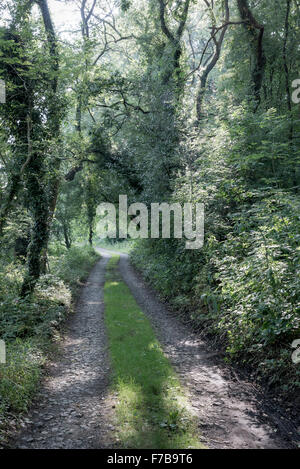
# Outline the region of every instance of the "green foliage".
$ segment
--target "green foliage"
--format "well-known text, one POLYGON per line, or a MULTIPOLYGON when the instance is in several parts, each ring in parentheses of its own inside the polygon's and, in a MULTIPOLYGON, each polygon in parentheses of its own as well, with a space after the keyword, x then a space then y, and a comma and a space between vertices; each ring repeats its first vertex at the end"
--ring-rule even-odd
POLYGON ((255 370, 257 376, 286 393, 297 392, 299 387, 299 370, 291 360, 291 342, 300 336, 300 295, 299 270, 300 212, 299 197, 295 185, 299 172, 299 148, 289 143, 285 117, 272 110, 254 116, 245 106, 228 109, 229 113, 221 124, 219 120, 207 132, 214 133, 214 140, 207 146, 204 137, 187 136, 183 148, 189 155, 197 154, 197 143, 202 145, 202 157, 194 160, 194 173, 177 179, 174 197, 184 202, 190 194, 192 184, 194 201, 206 202, 206 241, 203 249, 198 252, 187 252, 182 242, 167 240, 138 242, 132 256, 133 263, 143 272, 145 277, 174 307, 183 312, 209 334, 218 337, 227 354, 227 359, 238 361, 255 370))
MULTIPOLYGON (((7 410, 20 413, 28 410, 28 408, 35 393, 41 376, 41 368, 45 361, 44 355, 39 346, 36 346, 33 341, 27 340, 21 340, 19 339, 8 344, 7 349, 7 362, 4 366, 0 364, 0 416, 3 417, 3 412, 7 410)), ((1 443, 1 434, 0 436, 1 443)), ((1 433, 1 425, 0 432, 1 433)))
POLYGON ((183 295, 187 295, 191 293, 192 286, 192 282, 197 272, 198 268, 195 262, 195 256, 199 258, 198 253, 188 253, 185 250, 185 244, 176 240, 152 240, 150 241, 144 240, 137 243, 136 247, 133 252, 131 257, 134 263, 138 268, 142 269, 146 279, 157 289, 158 289, 163 297, 174 300, 176 299, 177 294, 183 295))
POLYGON ((70 307, 71 295, 70 291, 58 277, 49 274, 42 277, 32 298, 21 299, 18 294, 22 279, 22 273, 23 267, 19 267, 9 264, 1 273, 0 333, 0 336, 5 340, 13 340, 17 338, 23 338, 39 335, 46 338, 51 336, 55 328, 62 320, 70 307))
POLYGON ((95 252, 93 248, 85 246, 86 247, 73 247, 63 256, 50 258, 51 266, 54 271, 56 276, 66 283, 72 287, 78 286, 78 283, 84 280, 89 272, 91 265, 93 265, 99 257, 95 252))

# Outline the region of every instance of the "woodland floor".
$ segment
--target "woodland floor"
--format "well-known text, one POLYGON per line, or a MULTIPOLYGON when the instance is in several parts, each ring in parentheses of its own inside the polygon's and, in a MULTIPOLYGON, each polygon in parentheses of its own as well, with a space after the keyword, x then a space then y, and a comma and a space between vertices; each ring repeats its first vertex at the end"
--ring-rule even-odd
MULTIPOLYGON (((118 442, 114 436, 114 412, 116 396, 110 394, 109 385, 111 376, 104 319, 103 289, 105 278, 106 265, 110 256, 108 251, 100 249, 102 259, 97 263, 83 289, 76 310, 76 314, 69 320, 59 354, 49 366, 41 389, 21 431, 11 442, 10 448, 67 448, 118 448, 118 442)), ((229 367, 224 365, 217 353, 208 349, 207 344, 196 335, 190 327, 180 322, 157 298, 154 292, 145 285, 143 281, 130 265, 128 256, 120 253, 120 271, 142 311, 148 316, 167 355, 178 375, 189 399, 190 409, 197 420, 201 441, 209 448, 239 449, 255 448, 268 449, 293 448, 295 444, 295 431, 290 417, 277 407, 276 403, 269 400, 252 384, 238 377, 229 367)))

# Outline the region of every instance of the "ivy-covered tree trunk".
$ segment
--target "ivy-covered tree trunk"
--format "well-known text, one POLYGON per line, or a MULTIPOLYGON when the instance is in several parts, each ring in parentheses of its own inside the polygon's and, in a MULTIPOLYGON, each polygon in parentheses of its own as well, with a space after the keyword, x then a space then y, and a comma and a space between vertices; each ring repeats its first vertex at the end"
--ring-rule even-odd
MULTIPOLYGON (((48 131, 50 135, 50 139, 57 145, 61 142, 59 141, 61 114, 61 105, 58 95, 57 97, 58 87, 59 57, 57 47, 57 41, 55 32, 47 2, 47 0, 40 0, 38 1, 47 37, 49 52, 49 57, 51 65, 51 76, 49 81, 50 87, 49 104, 48 102, 49 112, 49 125, 48 131)), ((48 184, 49 192, 49 209, 46 242, 42 255, 42 268, 41 273, 46 273, 47 259, 47 252, 50 234, 50 231, 56 207, 60 184, 60 158, 59 160, 55 154, 51 155, 52 163, 52 169, 48 184)), ((55 148, 53 153, 56 153, 56 148, 55 148)))
POLYGON ((41 254, 47 243, 48 233, 48 222, 49 212, 48 199, 44 182, 41 176, 43 169, 42 155, 35 155, 27 168, 27 188, 30 195, 30 202, 33 218, 33 225, 31 237, 31 241, 29 245, 27 256, 28 260, 27 259, 28 270, 24 280, 21 292, 22 298, 32 292, 41 273, 41 254))
POLYGON ((90 245, 93 245, 94 228, 94 224, 96 215, 97 203, 97 189, 98 189, 94 180, 90 178, 87 180, 86 196, 87 216, 89 233, 88 234, 88 240, 90 245))
POLYGON ((24 296, 32 292, 37 281, 42 273, 46 272, 47 253, 47 249, 50 233, 50 229, 56 205, 60 180, 59 174, 60 162, 55 155, 50 157, 50 174, 49 181, 46 180, 44 162, 45 155, 49 150, 48 140, 57 140, 59 136, 61 112, 61 106, 57 94, 59 65, 56 38, 50 14, 48 7, 47 0, 38 0, 38 4, 41 12, 46 33, 49 51, 50 70, 48 79, 46 79, 48 86, 48 97, 45 107, 47 115, 47 124, 42 137, 41 149, 36 153, 27 166, 27 188, 30 198, 30 202, 34 222, 32 232, 32 236, 28 251, 28 271, 22 287, 21 295, 24 296))
POLYGON ((0 237, 6 222, 7 217, 19 192, 21 185, 24 172, 31 156, 31 152, 30 147, 31 143, 30 136, 32 123, 33 93, 33 85, 29 75, 28 60, 20 34, 16 33, 14 24, 9 28, 0 30, 0 56, 1 74, 6 83, 15 90, 13 99, 6 102, 5 106, 1 105, 1 115, 3 116, 7 133, 13 138, 10 144, 14 155, 14 164, 11 171, 7 189, 7 194, 2 204, 0 212, 0 237), (11 63, 17 64, 17 68, 11 66, 11 63))

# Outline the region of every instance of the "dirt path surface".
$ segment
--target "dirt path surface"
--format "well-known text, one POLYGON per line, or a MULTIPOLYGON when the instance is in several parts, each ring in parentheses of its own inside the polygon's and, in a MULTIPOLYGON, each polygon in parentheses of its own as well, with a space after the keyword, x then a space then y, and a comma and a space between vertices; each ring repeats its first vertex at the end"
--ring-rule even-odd
POLYGON ((110 370, 107 354, 107 343, 103 315, 104 310, 103 297, 103 289, 105 273, 105 267, 109 257, 105 253, 91 273, 78 302, 75 314, 69 321, 65 338, 61 346, 61 353, 56 362, 50 364, 41 390, 31 411, 28 416, 28 423, 13 443, 11 447, 18 448, 51 449, 74 449, 103 448, 112 446, 110 439, 111 427, 109 423, 112 407, 107 396, 110 370))
POLYGON ((166 354, 172 363, 188 393, 192 411, 198 420, 200 431, 204 438, 204 442, 209 448, 236 449, 270 449, 293 448, 292 438, 295 437, 294 428, 289 419, 270 404, 267 413, 265 400, 251 384, 229 376, 228 369, 216 355, 207 350, 207 345, 187 326, 174 317, 157 298, 154 292, 145 285, 141 278, 134 270, 130 264, 127 255, 121 254, 120 265, 120 271, 124 280, 131 290, 137 302, 150 319, 163 346, 166 354))

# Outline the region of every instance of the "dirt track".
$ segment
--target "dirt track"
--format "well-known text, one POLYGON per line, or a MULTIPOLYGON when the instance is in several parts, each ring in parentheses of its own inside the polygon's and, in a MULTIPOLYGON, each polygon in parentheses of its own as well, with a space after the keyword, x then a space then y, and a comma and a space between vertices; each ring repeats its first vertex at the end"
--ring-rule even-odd
MULTIPOLYGON (((69 321, 65 338, 61 346, 61 352, 56 362, 50 364, 41 390, 28 416, 28 423, 14 440, 11 446, 15 448, 76 448, 80 449, 95 448, 117 448, 117 443, 113 437, 112 415, 113 411, 112 397, 108 395, 108 387, 110 376, 110 371, 104 320, 103 288, 106 264, 111 253, 102 249, 98 249, 103 257, 95 267, 82 291, 76 313, 69 321)), ((148 288, 130 265, 127 255, 121 254, 120 263, 120 272, 142 309, 149 317, 163 346, 166 353, 180 377, 189 397, 190 407, 198 421, 199 431, 205 444, 210 448, 293 448, 289 435, 290 421, 271 408, 270 412, 265 413, 262 398, 250 383, 242 382, 229 376, 228 371, 216 354, 207 350, 207 346, 187 326, 182 324, 156 297, 155 293, 148 288)))

